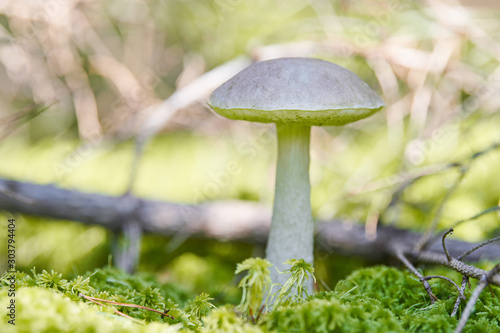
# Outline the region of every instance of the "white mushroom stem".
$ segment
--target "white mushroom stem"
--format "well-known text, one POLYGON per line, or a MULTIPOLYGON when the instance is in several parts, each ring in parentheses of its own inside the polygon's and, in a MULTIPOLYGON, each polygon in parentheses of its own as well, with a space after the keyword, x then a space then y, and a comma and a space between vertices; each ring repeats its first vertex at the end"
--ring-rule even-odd
MULTIPOLYGON (((271 276, 274 283, 284 284, 289 276, 277 273, 276 268, 282 271, 289 268, 284 262, 290 259, 304 259, 308 262, 313 263, 313 240, 314 226, 311 212, 310 195, 309 166, 310 126, 296 125, 285 125, 277 124, 278 146, 278 156, 276 178, 274 206, 271 227, 266 250, 266 257, 274 266, 271 270, 271 276)), ((312 281, 310 278, 307 283, 308 292, 312 292, 312 281)))

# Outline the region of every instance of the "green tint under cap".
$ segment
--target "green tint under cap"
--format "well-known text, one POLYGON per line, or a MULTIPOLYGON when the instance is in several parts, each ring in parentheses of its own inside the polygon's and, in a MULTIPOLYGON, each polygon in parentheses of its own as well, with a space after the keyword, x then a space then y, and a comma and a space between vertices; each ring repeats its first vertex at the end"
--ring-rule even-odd
POLYGON ((369 116, 382 108, 385 104, 378 95, 368 85, 352 72, 335 64, 323 60, 306 58, 281 58, 256 63, 248 67, 216 89, 209 99, 208 103, 217 113, 230 119, 254 121, 259 122, 290 123, 319 126, 324 125, 343 125, 369 116))

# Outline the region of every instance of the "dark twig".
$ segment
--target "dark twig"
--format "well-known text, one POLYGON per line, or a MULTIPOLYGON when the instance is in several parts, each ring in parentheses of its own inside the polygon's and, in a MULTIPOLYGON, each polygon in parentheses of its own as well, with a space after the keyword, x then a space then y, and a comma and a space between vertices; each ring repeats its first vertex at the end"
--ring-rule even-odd
MULTIPOLYGON (((477 158, 494 150, 500 148, 500 141, 499 143, 495 143, 484 149, 471 155, 463 160, 464 162, 453 162, 445 164, 427 166, 384 178, 376 180, 368 184, 364 185, 363 189, 355 191, 354 194, 357 194, 380 190, 400 183, 399 187, 393 192, 399 197, 406 188, 415 182, 428 176, 431 176, 439 174, 455 168, 461 168, 467 163, 471 163, 477 158)), ((395 202, 391 202, 390 205, 396 204, 395 202)))
POLYGON ((445 204, 458 187, 465 175, 469 169, 463 166, 460 169, 460 174, 455 180, 452 186, 448 190, 443 198, 440 203, 432 221, 428 229, 416 245, 414 251, 418 252, 428 247, 429 246, 429 242, 434 234, 438 224, 441 218, 445 204))
POLYGON ((461 333, 466 324, 469 317, 472 312, 477 301, 479 297, 482 292, 491 282, 494 278, 500 271, 500 264, 497 264, 494 268, 482 276, 477 286, 469 300, 463 312, 456 329, 454 333, 461 333))
POLYGON ((494 150, 500 148, 500 142, 497 142, 482 150, 473 154, 469 157, 469 161, 471 162, 477 158, 494 150))
MULTIPOLYGON (((472 163, 479 157, 496 149, 500 148, 500 143, 495 143, 484 149, 471 155, 463 162, 456 162, 448 164, 447 168, 459 168, 459 174, 455 181, 446 193, 439 205, 435 215, 426 232, 421 238, 414 248, 414 252, 418 252, 429 247, 435 239, 433 236, 443 212, 444 206, 445 204, 458 187, 461 182, 469 170, 472 163)), ((460 221, 456 225, 466 221, 460 221)), ((472 219, 479 217, 479 216, 471 218, 472 219)))
POLYGON ((452 317, 455 315, 458 309, 461 299, 465 300, 465 295, 464 293, 466 284, 468 280, 467 276, 463 276, 462 285, 460 288, 454 281, 447 277, 438 275, 433 275, 431 276, 425 276, 424 278, 425 280, 429 280, 434 278, 438 278, 443 279, 453 284, 456 288, 458 292, 457 300, 456 300, 453 312, 449 315, 452 317))
MULTIPOLYGON (((451 227, 453 229, 462 224, 468 222, 475 220, 482 216, 490 213, 495 212, 500 210, 500 206, 493 206, 482 211, 468 218, 460 220, 454 223, 451 227)), ((431 238, 428 242, 428 246, 429 246, 433 244, 439 239, 439 234, 434 235, 436 236, 431 237, 431 238)))
POLYGON ((55 102, 46 105, 42 104, 36 104, 25 108, 11 115, 0 120, 0 141, 1 141, 16 131, 20 127, 38 116, 47 110, 55 104, 55 102))
POLYGON ((442 237, 442 245, 447 258, 449 262, 450 262, 452 258, 451 257, 446 247, 445 240, 446 236, 453 233, 453 229, 450 229, 444 233, 442 237))
POLYGON ((461 333, 466 324, 469 317, 481 293, 487 285, 487 280, 485 275, 480 281, 477 286, 470 298, 465 308, 457 326, 455 333, 461 333))
POLYGON ((434 301, 437 301, 438 299, 432 292, 431 286, 430 285, 425 278, 414 266, 406 257, 401 249, 396 249, 396 255, 400 261, 404 263, 407 268, 415 275, 418 277, 420 282, 422 282, 422 283, 424 287, 431 299, 431 304, 434 304, 434 301))
POLYGON ((499 236, 492 239, 486 241, 474 247, 470 250, 464 253, 457 257, 458 260, 461 260, 468 255, 480 248, 495 241, 500 240, 500 236, 499 236))
POLYGON ((456 228, 459 225, 476 219, 482 216, 490 213, 495 212, 500 210, 500 206, 494 206, 484 210, 479 213, 474 215, 474 216, 461 220, 458 221, 453 224, 452 228, 456 228))
POLYGON ((121 197, 122 202, 120 206, 121 221, 121 230, 115 233, 113 251, 116 266, 128 273, 133 273, 139 262, 141 241, 142 241, 143 230, 141 224, 136 221, 135 213, 140 203, 138 200, 129 193, 128 193, 121 197))
POLYGON ((423 279, 427 281, 436 278, 443 279, 451 283, 455 286, 459 293, 461 297, 464 297, 460 288, 454 281, 447 277, 439 275, 432 275, 430 276, 425 276, 423 279))
MULTIPOLYGON (((418 262, 431 264, 440 265, 447 267, 454 270, 459 273, 475 279, 481 279, 483 275, 487 274, 487 271, 477 268, 474 266, 466 264, 452 257, 450 262, 444 254, 427 251, 423 251, 413 258, 418 262)), ((489 282, 493 285, 500 286, 500 275, 494 275, 489 282)))
POLYGON ((147 143, 141 138, 139 138, 135 140, 134 154, 127 187, 126 194, 131 194, 133 190, 136 180, 140 162, 144 148, 145 143, 147 143))
MULTIPOLYGON (((460 300, 465 300, 465 296, 464 291, 465 293, 465 287, 464 283, 467 283, 464 281, 469 281, 467 280, 463 280, 462 278, 462 288, 461 288, 451 279, 441 275, 430 275, 423 278, 427 281, 436 278, 445 280, 453 284, 458 291, 458 294, 457 299, 453 308, 453 312, 449 316, 452 317, 457 313, 458 307, 460 304, 460 300)), ((466 276, 463 277, 466 278, 466 276)))
POLYGON ((373 181, 365 185, 361 188, 352 192, 353 195, 364 194, 368 192, 373 192, 393 186, 399 185, 393 194, 401 194, 408 187, 417 181, 426 177, 439 174, 460 166, 462 164, 456 163, 445 163, 447 164, 432 165, 414 169, 373 181))
MULTIPOLYGON (((411 272, 419 278, 433 303, 437 298, 432 292, 428 279, 438 278, 446 280, 453 284, 458 291, 458 296, 451 316, 456 316, 461 300, 465 298, 465 290, 470 278, 480 279, 480 281, 465 309, 456 331, 461 332, 481 292, 486 286, 493 285, 500 286, 500 275, 496 274, 500 271, 500 264, 488 272, 462 262, 461 259, 488 244, 500 239, 499 237, 483 242, 465 252, 456 259, 450 253, 446 245, 446 237, 453 232, 453 228, 460 224, 476 219, 486 214, 500 210, 498 206, 489 208, 469 218, 456 222, 453 227, 444 232, 441 238, 444 254, 433 252, 428 250, 440 236, 435 233, 444 210, 445 205, 456 190, 469 170, 473 161, 479 157, 491 151, 500 147, 500 143, 495 143, 482 151, 474 153, 466 161, 448 164, 442 171, 448 168, 459 168, 459 175, 443 197, 427 230, 414 245, 402 243, 392 245, 393 253, 411 272), (460 288, 454 281, 446 277, 437 275, 424 277, 415 267, 408 257, 414 262, 439 264, 452 269, 462 274, 462 283, 460 288)), ((426 176, 420 175, 412 179, 406 179, 394 193, 389 207, 393 206, 401 197, 403 191, 417 180, 426 176)))
MULTIPOLYGON (((488 147, 471 155, 462 162, 454 162, 441 165, 425 166, 427 167, 422 168, 417 172, 412 171, 378 180, 364 186, 365 191, 360 190, 355 194, 368 191, 374 191, 394 185, 398 183, 401 183, 393 193, 392 199, 387 208, 392 208, 400 201, 405 189, 419 180, 430 176, 445 172, 452 169, 458 168, 462 172, 464 168, 469 169, 466 165, 470 165, 475 159, 493 150, 500 148, 500 143, 494 143, 488 147)), ((437 218, 433 220, 437 223, 439 214, 436 214, 437 218)), ((426 245, 422 243, 417 245, 426 247, 426 245)), ((444 203, 447 199, 446 197, 442 203, 444 203)), ((432 235, 432 228, 429 230, 432 235)), ((422 242, 424 242, 424 238, 422 238, 422 242)))
MULTIPOLYGON (((468 303, 457 328, 456 332, 461 332, 482 290, 487 286, 493 285, 500 286, 500 275, 496 274, 500 271, 500 263, 492 270, 488 272, 462 262, 462 258, 472 253, 476 250, 499 239, 500 237, 497 237, 482 243, 465 252, 457 259, 452 257, 447 249, 445 241, 447 236, 453 232, 452 228, 444 233, 442 237, 442 246, 444 251, 444 255, 420 249, 421 250, 415 251, 416 246, 410 253, 416 261, 442 265, 450 268, 462 274, 462 284, 460 288, 455 282, 448 278, 443 276, 430 276, 422 277, 422 275, 409 261, 405 256, 405 252, 399 248, 396 248, 396 256, 418 277, 420 281, 424 283, 424 287, 431 298, 431 303, 434 303, 435 297, 431 292, 431 288, 427 281, 433 278, 439 278, 444 279, 452 283, 458 289, 458 296, 452 312, 449 316, 455 316, 458 310, 461 300, 465 298, 465 289, 469 281, 470 277, 481 280, 468 303)), ((485 211, 475 215, 472 219, 485 214, 485 211)), ((488 209, 490 213, 494 209, 488 209)))
POLYGON ((462 299, 465 300, 465 289, 468 284, 470 288, 470 284, 469 279, 467 276, 463 275, 462 278, 462 282, 459 295, 455 303, 454 308, 450 316, 453 317, 455 316, 458 310, 460 303, 462 299))

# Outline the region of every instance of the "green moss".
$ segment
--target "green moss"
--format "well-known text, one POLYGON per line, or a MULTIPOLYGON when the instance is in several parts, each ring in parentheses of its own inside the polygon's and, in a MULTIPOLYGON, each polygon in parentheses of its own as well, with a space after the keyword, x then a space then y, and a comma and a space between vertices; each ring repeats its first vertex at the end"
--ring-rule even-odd
POLYGON ((106 333, 121 332, 125 333, 158 332, 176 332, 178 327, 160 323, 139 324, 124 318, 116 316, 106 307, 102 307, 81 303, 76 303, 60 293, 56 293, 51 290, 38 287, 21 287, 18 291, 16 302, 16 326, 7 323, 8 317, 4 314, 8 299, 6 289, 0 291, 1 316, 0 323, 0 331, 5 333, 16 332, 20 333, 49 332, 98 332, 106 333))
MULTIPOLYGON (((0 332, 198 332, 453 332, 458 320, 449 316, 458 293, 449 282, 441 280, 431 280, 433 292, 441 299, 432 305, 421 284, 410 273, 394 268, 381 266, 357 270, 338 284, 334 291, 319 293, 300 300, 290 298, 274 309, 257 317, 238 311, 236 305, 226 305, 215 308, 209 295, 204 293, 194 298, 177 286, 159 284, 153 276, 146 274, 130 275, 112 268, 100 269, 72 279, 63 279, 62 275, 54 271, 37 273, 34 268, 30 274, 17 273, 16 327, 7 323, 6 312, 8 301, 8 275, 3 275, 0 281, 0 332), (169 309, 168 317, 142 309, 111 305, 98 305, 78 297, 80 293, 90 296, 118 302, 138 304, 158 310, 169 309), (130 319, 118 316, 114 308, 134 318, 130 319)), ((498 288, 493 288, 491 293, 486 291, 482 294, 465 328, 464 333, 500 332, 500 305, 498 288)), ((444 269, 436 268, 431 272, 444 274, 444 269)), ((465 296, 470 297, 471 291, 467 290, 465 296)))
POLYGON ((269 331, 282 332, 397 332, 404 332, 396 317, 388 310, 383 308, 380 302, 369 298, 354 298, 348 301, 332 297, 328 300, 324 299, 313 298, 307 302, 287 307, 282 307, 275 311, 269 313, 265 321, 265 326, 269 331))
POLYGON ((335 288, 335 291, 342 293, 343 292, 351 291, 351 295, 364 295, 379 300, 384 307, 389 309, 397 315, 402 315, 409 308, 419 304, 421 308, 430 304, 429 298, 419 281, 415 279, 409 274, 404 273, 397 269, 389 267, 379 266, 355 271, 344 280, 340 281, 335 288))
MULTIPOLYGON (((379 300, 383 307, 391 310, 400 321, 403 328, 408 332, 453 332, 457 324, 457 319, 449 316, 452 311, 457 295, 457 290, 448 282, 440 279, 430 281, 434 294, 440 299, 431 306, 430 300, 421 283, 408 272, 388 267, 380 266, 357 270, 336 286, 335 291, 340 294, 345 293, 352 295, 361 295, 379 300)), ((469 319, 463 332, 497 332, 500 328, 500 302, 497 295, 492 295, 488 292, 483 292, 475 307, 475 311, 469 319)), ((432 274, 450 275, 450 271, 443 268, 434 268, 432 274)), ((472 291, 466 290, 466 296, 468 300, 472 291)), ((451 274, 459 283, 458 275, 451 274)), ((461 310, 466 305, 463 301, 460 308, 461 310)), ((457 316, 461 316, 461 311, 459 310, 457 316)), ((496 289, 494 293, 499 294, 496 289)))
POLYGON ((434 305, 421 308, 413 308, 400 318, 403 326, 407 332, 453 332, 457 324, 456 318, 452 318, 449 316, 444 302, 437 302, 434 305))
MULTIPOLYGON (((83 276, 79 276, 72 280, 62 279, 62 275, 53 271, 38 273, 34 268, 30 274, 18 273, 16 282, 17 288, 30 287, 40 287, 65 296, 69 300, 80 303, 91 303, 82 299, 80 294, 116 302, 140 305, 160 311, 169 310, 169 316, 163 316, 157 313, 138 308, 119 306, 105 306, 109 313, 113 313, 114 308, 133 318, 147 322, 163 322, 171 324, 179 324, 183 327, 198 330, 201 324, 198 318, 190 315, 182 310, 177 303, 186 304, 189 297, 187 293, 181 289, 168 284, 164 285, 159 284, 152 275, 138 273, 133 276, 113 268, 103 268, 83 276)), ((7 275, 3 275, 1 281, 2 290, 8 285, 7 275)))
POLYGON ((205 325, 201 332, 227 332, 250 333, 254 333, 263 332, 259 326, 253 325, 247 322, 240 316, 234 311, 233 307, 229 306, 224 306, 212 311, 211 311, 209 315, 203 318, 204 324, 205 325))

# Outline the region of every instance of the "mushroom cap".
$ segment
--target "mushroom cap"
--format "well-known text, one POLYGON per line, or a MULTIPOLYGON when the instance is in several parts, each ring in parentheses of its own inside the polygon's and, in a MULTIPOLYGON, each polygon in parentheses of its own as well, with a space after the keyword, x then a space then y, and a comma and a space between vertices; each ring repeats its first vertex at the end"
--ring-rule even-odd
POLYGON ((325 125, 343 125, 369 116, 379 110, 385 105, 381 98, 363 81, 355 74, 348 70, 333 63, 317 59, 305 58, 281 58, 254 63, 220 86, 213 92, 208 101, 209 106, 217 113, 231 119, 268 123, 299 124, 320 126, 325 125))

